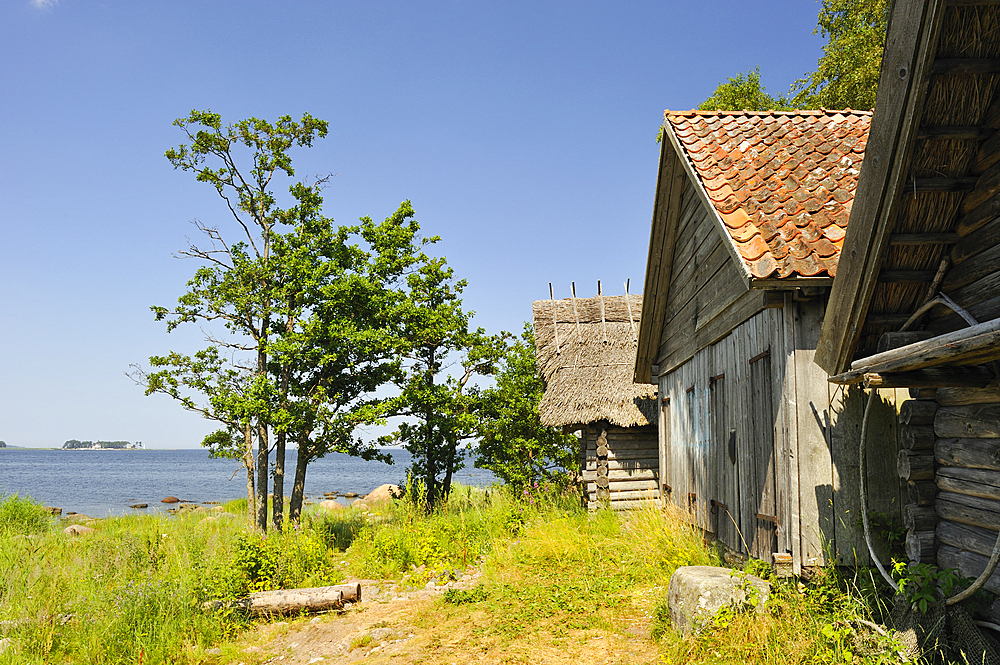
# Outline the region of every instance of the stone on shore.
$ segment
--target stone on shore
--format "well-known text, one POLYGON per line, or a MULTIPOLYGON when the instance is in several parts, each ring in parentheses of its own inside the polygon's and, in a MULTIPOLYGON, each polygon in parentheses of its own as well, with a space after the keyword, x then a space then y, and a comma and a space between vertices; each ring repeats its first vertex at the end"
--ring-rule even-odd
POLYGON ((68 535, 75 536, 83 535, 95 532, 95 529, 82 525, 78 524, 74 524, 69 526, 64 529, 64 533, 68 535))
POLYGON ((45 505, 44 510, 47 511, 50 515, 57 516, 61 516, 62 512, 62 508, 46 506, 45 505))
POLYGON ((174 504, 178 503, 181 501, 177 497, 169 496, 161 500, 161 503, 174 504))
POLYGON ((348 492, 344 494, 345 499, 346 498, 356 498, 360 495, 354 492, 348 492))
POLYGON ((137 503, 129 506, 132 509, 145 509, 149 506, 145 503, 137 503))
POLYGON ((704 627, 711 624, 712 620, 721 608, 731 605, 758 611, 764 608, 770 589, 770 584, 760 578, 731 569, 709 566, 689 566, 678 568, 670 579, 668 590, 668 605, 671 622, 674 628, 685 633, 698 632, 704 627))
POLYGON ((365 501, 369 504, 388 502, 395 496, 400 495, 400 489, 398 486, 390 484, 383 484, 374 490, 365 497, 365 501))
POLYGON ((327 511, 333 511, 340 510, 344 509, 344 506, 337 502, 331 499, 322 501, 318 505, 323 509, 327 511))

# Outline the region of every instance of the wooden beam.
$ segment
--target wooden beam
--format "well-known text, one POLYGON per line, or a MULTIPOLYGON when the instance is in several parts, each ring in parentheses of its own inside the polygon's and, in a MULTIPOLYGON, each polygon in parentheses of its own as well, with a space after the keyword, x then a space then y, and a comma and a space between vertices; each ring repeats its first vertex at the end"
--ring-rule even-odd
POLYGON ((759 279, 755 278, 750 280, 750 289, 773 290, 779 290, 783 291, 801 288, 822 288, 832 286, 834 279, 830 277, 788 277, 784 278, 769 278, 759 279))
POLYGON ((1000 72, 1000 59, 992 58, 950 58, 935 60, 931 69, 931 75, 960 74, 966 75, 971 74, 990 74, 1000 72))
POLYGON ((867 326, 882 326, 897 327, 901 326, 909 319, 909 315, 905 314, 872 314, 867 316, 864 322, 867 326))
POLYGON ((945 140, 954 139, 977 140, 984 140, 993 134, 992 130, 973 125, 974 126, 944 126, 920 127, 917 132, 917 140, 945 140))
POLYGON ((988 127, 984 127, 984 130, 988 130, 992 132, 990 136, 980 145, 973 164, 970 170, 974 174, 980 174, 999 161, 1000 161, 1000 133, 988 127))
POLYGON ((918 342, 926 340, 933 337, 933 333, 926 331, 906 331, 904 332, 886 332, 880 338, 877 345, 877 352, 880 353, 918 342))
MULTIPOLYGON (((666 311, 666 299, 670 284, 673 255, 676 244, 676 235, 680 211, 681 192, 683 191, 685 175, 679 164, 679 158, 670 143, 664 139, 662 144, 644 286, 642 310, 640 317, 634 382, 642 384, 653 381, 649 371, 650 365, 655 362, 666 311)), ((671 132, 665 121, 664 133, 671 132)))
POLYGON ((949 7, 964 6, 993 6, 1000 5, 1000 0, 948 0, 947 4, 949 7))
POLYGON ((876 373, 863 370, 851 370, 829 378, 828 382, 840 385, 855 385, 864 383, 867 387, 892 388, 926 388, 949 387, 968 387, 981 388, 989 384, 993 377, 992 373, 983 366, 963 366, 958 368, 946 367, 935 367, 905 372, 894 372, 876 373))
POLYGON ((906 388, 947 387, 972 387, 981 388, 988 384, 993 378, 992 372, 983 367, 963 367, 961 368, 934 368, 894 373, 867 373, 863 375, 863 382, 867 388, 906 388))
POLYGON ((995 164, 980 175, 973 191, 966 195, 962 201, 960 208, 961 214, 967 214, 990 199, 995 195, 1000 192, 1000 164, 995 164))
POLYGON ((906 193, 944 193, 966 191, 970 191, 974 189, 978 179, 977 177, 935 177, 931 178, 922 178, 912 179, 906 182, 903 191, 906 193))
POLYGON ((1000 216, 1000 196, 995 195, 989 199, 960 217, 955 226, 955 230, 962 238, 1000 216))
POLYGON ((876 373, 906 371, 946 364, 955 364, 970 358, 980 359, 991 354, 1000 357, 1000 317, 977 325, 893 349, 854 361, 850 369, 876 373))
POLYGON ((814 361, 830 373, 841 372, 848 365, 858 342, 877 282, 877 272, 888 246, 889 237, 910 166, 930 70, 945 12, 945 0, 912 0, 892 3, 876 102, 876 107, 866 148, 864 166, 858 180, 850 221, 839 261, 837 278, 832 288, 814 361))
POLYGON ((878 282, 883 283, 929 283, 934 279, 935 271, 918 271, 896 270, 890 270, 879 273, 878 282))
POLYGON ((957 233, 944 233, 924 233, 894 234, 890 235, 890 245, 895 246, 920 246, 932 244, 953 244, 959 242, 959 237, 957 233))
POLYGON ((1000 218, 997 218, 972 233, 965 236, 952 247, 950 256, 953 267, 984 250, 1000 243, 1000 218))

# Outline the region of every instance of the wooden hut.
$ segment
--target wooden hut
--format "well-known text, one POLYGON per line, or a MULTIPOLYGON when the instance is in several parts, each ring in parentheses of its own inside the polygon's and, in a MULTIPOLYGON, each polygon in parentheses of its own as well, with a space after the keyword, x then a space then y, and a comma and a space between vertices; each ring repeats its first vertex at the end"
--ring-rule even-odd
MULTIPOLYGON (((915 0, 894 3, 867 153, 816 358, 836 384, 907 388, 914 399, 901 405, 899 420, 905 449, 899 454, 898 469, 907 481, 907 550, 912 560, 959 568, 964 576, 979 576, 996 547, 1000 522, 1000 390, 995 383, 1000 355, 1000 64, 1000 4, 993 2, 950 2, 943 0, 915 0)), ((867 437, 869 456, 892 454, 877 437, 867 437)), ((985 587, 1000 594, 1000 576, 993 574, 985 587)))
POLYGON ((537 364, 545 383, 545 392, 539 406, 542 424, 580 432, 580 460, 588 505, 592 510, 605 502, 615 509, 633 508, 659 499, 655 389, 652 385, 632 383, 632 375, 642 298, 635 295, 534 301, 533 318, 537 364))
MULTIPOLYGON (((834 279, 868 135, 870 113, 847 111, 743 112, 666 111, 634 378, 658 386, 660 483, 664 498, 690 512, 692 521, 733 551, 765 560, 791 560, 794 571, 827 563, 829 554, 845 565, 869 562, 860 530, 856 435, 865 401, 859 391, 833 390, 813 358, 830 286, 834 279)), ((898 515, 901 496, 893 458, 872 456, 866 469, 871 479, 872 509, 898 515)), ((895 396, 890 393, 880 404, 872 427, 886 441, 896 442, 895 396)))

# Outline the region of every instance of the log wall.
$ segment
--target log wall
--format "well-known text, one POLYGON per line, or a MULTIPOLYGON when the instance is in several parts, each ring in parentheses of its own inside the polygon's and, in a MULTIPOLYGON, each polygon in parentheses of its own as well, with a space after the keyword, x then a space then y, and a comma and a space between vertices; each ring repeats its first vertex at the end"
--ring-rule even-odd
POLYGON ((652 504, 656 505, 659 498, 659 476, 657 428, 653 425, 641 427, 623 428, 602 422, 588 424, 582 431, 581 446, 584 461, 583 476, 586 486, 585 500, 589 509, 594 510, 605 504, 615 510, 632 509, 652 504))

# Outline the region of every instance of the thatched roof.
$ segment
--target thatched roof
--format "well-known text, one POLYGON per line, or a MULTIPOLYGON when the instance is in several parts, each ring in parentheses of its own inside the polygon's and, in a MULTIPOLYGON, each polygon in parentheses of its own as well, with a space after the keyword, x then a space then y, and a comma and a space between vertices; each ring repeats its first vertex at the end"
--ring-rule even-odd
POLYGON ((637 344, 636 340, 642 303, 640 295, 534 301, 532 305, 537 364, 546 384, 546 390, 539 407, 542 423, 548 426, 578 425, 603 420, 622 427, 642 426, 656 422, 656 387, 646 384, 635 384, 632 380, 637 344))

